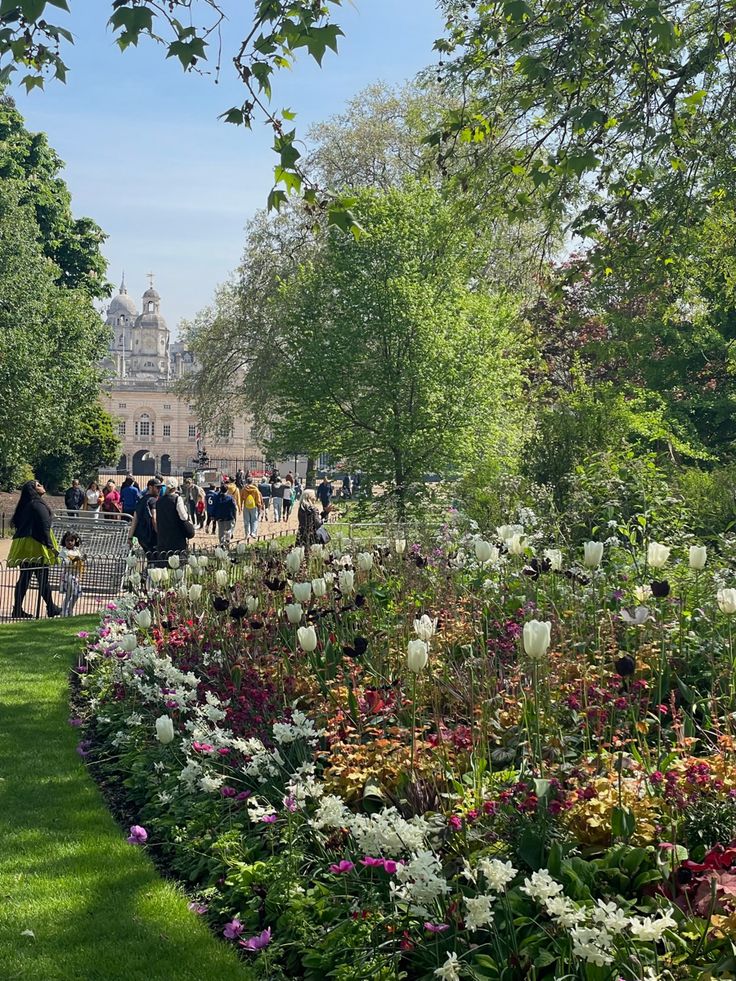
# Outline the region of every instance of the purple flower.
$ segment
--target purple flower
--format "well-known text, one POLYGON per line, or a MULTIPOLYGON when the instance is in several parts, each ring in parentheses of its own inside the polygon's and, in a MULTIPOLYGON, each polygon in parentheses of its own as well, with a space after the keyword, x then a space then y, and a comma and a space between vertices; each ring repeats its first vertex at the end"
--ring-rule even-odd
POLYGON ((355 864, 348 860, 342 860, 336 864, 331 864, 329 868, 332 873, 337 874, 344 874, 352 871, 355 864))
POLYGON ((220 793, 222 797, 227 798, 231 798, 236 797, 238 793, 236 789, 230 786, 222 786, 220 789, 220 793))
POLYGON ((193 901, 188 904, 188 909, 192 912, 198 915, 203 915, 207 913, 208 909, 208 905, 195 901, 193 901))
POLYGON ((269 814, 261 816, 260 820, 263 823, 267 823, 271 824, 276 822, 277 818, 276 814, 269 814))
POLYGON ((236 918, 235 918, 225 926, 223 932, 224 937, 231 940, 237 939, 242 933, 244 928, 240 921, 236 918))
POLYGON ((77 634, 78 638, 83 640, 88 638, 90 635, 88 631, 79 631, 77 634))
POLYGON ((68 719, 68 724, 73 727, 81 727, 83 724, 83 720, 77 717, 73 717, 68 719))
POLYGON ((425 922, 424 927, 428 932, 438 934, 436 933, 441 933, 449 929, 449 925, 444 923, 440 923, 436 924, 429 922, 425 922))
POLYGON ((262 949, 269 945, 271 940, 271 928, 269 927, 259 934, 248 939, 240 942, 240 946, 248 950, 257 951, 262 949))
POLYGON ((384 860, 380 858, 374 858, 370 856, 366 856, 360 860, 361 864, 367 867, 383 867, 384 863, 384 860))
POLYGON ((85 758, 90 755, 90 749, 93 743, 89 740, 83 740, 79 742, 76 748, 79 755, 83 758, 85 758))
POLYGON ((136 825, 132 825, 130 828, 130 834, 127 839, 128 843, 135 845, 141 845, 145 844, 148 838, 148 833, 144 827, 136 825))
POLYGON ((237 794, 237 801, 244 801, 248 799, 251 795, 251 791, 246 790, 241 792, 237 794))
POLYGON ((390 874, 395 874, 398 868, 399 863, 393 860, 383 860, 383 866, 385 871, 390 874))
POLYGON ((294 797, 283 797, 283 805, 288 811, 292 813, 297 810, 297 803, 294 797))

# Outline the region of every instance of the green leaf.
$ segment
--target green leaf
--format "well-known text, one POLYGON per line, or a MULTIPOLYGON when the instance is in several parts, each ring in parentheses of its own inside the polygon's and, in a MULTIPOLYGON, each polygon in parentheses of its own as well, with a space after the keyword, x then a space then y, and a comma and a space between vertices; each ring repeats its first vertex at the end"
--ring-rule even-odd
POLYGON ((268 198, 267 207, 269 211, 274 210, 279 211, 282 204, 286 203, 287 199, 286 192, 280 189, 275 188, 271 190, 268 198))
POLYGON ((47 0, 21 0, 20 7, 25 18, 30 21, 35 21, 41 17, 46 6, 47 0))
POLYGON ((628 807, 613 807, 611 822, 611 829, 614 837, 628 840, 632 835, 636 826, 636 822, 635 815, 628 807))
POLYGON ((221 114, 219 118, 224 120, 225 122, 237 125, 244 125, 244 113, 242 109, 237 107, 234 107, 221 114))

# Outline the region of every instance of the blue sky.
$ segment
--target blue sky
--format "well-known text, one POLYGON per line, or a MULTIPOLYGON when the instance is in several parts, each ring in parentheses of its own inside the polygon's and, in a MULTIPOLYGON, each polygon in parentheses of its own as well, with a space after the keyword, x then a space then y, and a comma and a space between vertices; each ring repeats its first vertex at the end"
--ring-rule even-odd
MULTIPOLYGON (((50 81, 45 91, 13 92, 29 129, 43 131, 66 164, 64 177, 72 193, 75 214, 93 217, 109 236, 103 250, 110 263, 108 277, 117 284, 124 267, 129 291, 138 301, 147 284, 145 274, 152 269, 162 298, 162 309, 171 327, 209 303, 214 289, 239 262, 245 222, 265 201, 272 182, 271 133, 261 126, 250 133, 218 120, 218 113, 244 100, 229 57, 253 7, 249 0, 225 0, 224 7, 236 17, 225 29, 224 69, 218 86, 208 77, 184 75, 177 60, 165 60, 164 51, 148 41, 121 54, 105 24, 110 11, 110 0, 71 0, 72 15, 61 15, 77 41, 64 55, 70 70, 66 86, 50 81)), ((311 123, 339 112, 347 99, 373 81, 400 82, 436 60, 431 44, 441 32, 441 20, 431 0, 349 0, 338 20, 345 33, 338 56, 326 56, 321 70, 303 57, 293 70, 278 77, 272 104, 297 111, 297 128, 303 134, 311 123)))

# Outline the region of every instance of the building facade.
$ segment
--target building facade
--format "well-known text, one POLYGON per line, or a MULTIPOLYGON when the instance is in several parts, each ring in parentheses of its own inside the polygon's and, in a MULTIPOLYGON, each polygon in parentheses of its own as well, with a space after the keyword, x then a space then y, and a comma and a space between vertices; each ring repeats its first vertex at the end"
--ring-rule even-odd
POLYGON ((175 383, 194 367, 194 357, 181 342, 171 342, 170 331, 161 312, 161 298, 152 283, 143 294, 141 312, 129 295, 123 278, 119 291, 108 307, 105 322, 111 333, 110 349, 102 364, 110 378, 103 393, 103 404, 116 421, 121 444, 121 453, 117 467, 118 473, 130 472, 136 475, 180 473, 193 470, 200 451, 206 451, 215 469, 234 473, 239 467, 257 469, 264 459, 252 438, 249 424, 244 417, 224 420, 214 433, 202 432, 193 407, 177 393, 175 383))

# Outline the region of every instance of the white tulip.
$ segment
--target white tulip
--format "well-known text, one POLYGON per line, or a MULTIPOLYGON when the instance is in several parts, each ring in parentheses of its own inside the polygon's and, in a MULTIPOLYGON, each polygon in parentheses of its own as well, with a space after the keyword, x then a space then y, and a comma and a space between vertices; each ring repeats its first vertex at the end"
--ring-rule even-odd
POLYGON ((323 577, 328 586, 334 583, 335 577, 335 573, 331 571, 326 571, 323 573, 323 577))
POLYGON ((173 575, 174 582, 181 582, 189 571, 188 565, 184 567, 174 570, 173 575))
POLYGON ((354 588, 354 572, 351 570, 344 570, 339 572, 338 577, 339 587, 342 593, 349 594, 353 592, 354 588))
POLYGON ((139 645, 136 636, 133 634, 125 634, 119 639, 118 644, 123 650, 130 653, 139 645))
POLYGON ((311 583, 312 591, 315 597, 323 597, 327 591, 327 581, 323 578, 315 578, 311 583))
POLYGON ((200 555, 197 562, 198 568, 205 569, 207 566, 210 558, 206 555, 200 555))
POLYGON ((150 628, 152 623, 152 616, 150 610, 146 609, 143 609, 134 614, 134 619, 136 623, 141 629, 146 630, 150 628))
POLYGON ((432 619, 426 613, 420 618, 414 620, 414 630, 420 640, 424 642, 428 643, 435 634, 437 625, 437 618, 432 619))
POLYGON ((485 563, 491 561, 494 549, 493 545, 482 539, 476 539, 474 543, 475 554, 478 561, 485 563))
POLYGON ((525 623, 523 630, 523 639, 524 649, 527 655, 534 660, 542 659, 549 648, 551 641, 551 623, 547 621, 532 620, 525 623))
POLYGON ((305 652, 310 653, 316 649, 317 645, 317 635, 314 627, 310 625, 306 627, 299 627, 297 631, 297 636, 299 645, 305 652))
POLYGON ((201 597, 203 588, 201 584, 192 584, 189 588, 188 593, 188 597, 191 602, 197 602, 201 597))
POLYGON ((656 542, 650 542, 647 551, 647 562, 650 567, 654 569, 662 568, 667 562, 671 551, 669 547, 660 544, 656 542))
POLYGON ((428 645, 424 640, 418 639, 409 640, 407 651, 407 666, 412 673, 419 674, 428 663, 428 645))
POLYGON ((621 609, 620 614, 621 619, 628 625, 633 626, 640 626, 647 622, 649 618, 649 607, 642 605, 638 605, 633 613, 623 608, 621 609))
POLYGON ((179 569, 181 560, 179 554, 173 554, 168 557, 168 565, 172 570, 179 569))
POLYGON ((706 546, 696 546, 694 545, 689 547, 689 567, 694 570, 702 570, 705 566, 707 559, 707 550, 706 546))
POLYGON ((198 557, 195 555, 190 555, 188 558, 188 566, 195 570, 198 566, 198 557))
POLYGON ((722 613, 729 615, 736 613, 736 589, 732 588, 723 588, 718 590, 717 595, 717 603, 722 613))
POLYGON ((356 560, 358 569, 363 572, 367 572, 371 570, 373 566, 373 555, 369 552, 361 552, 357 554, 356 560))
POLYGON ((401 555, 405 552, 407 544, 407 539, 394 539, 394 550, 397 555, 401 555))
POLYGON ((291 583, 293 596, 295 601, 304 604, 308 604, 311 597, 311 590, 312 592, 311 582, 291 583))
POLYGON ((140 587, 142 581, 142 577, 139 571, 134 571, 129 574, 128 579, 129 582, 132 587, 140 587))
POLYGON ((563 556, 561 550, 557 549, 544 549, 543 557, 549 561, 551 571, 560 571, 563 563, 563 556))
POLYGON ((245 554, 247 550, 247 543, 241 541, 237 543, 236 548, 236 553, 241 556, 245 554))
POLYGON ((634 587, 634 596, 638 604, 645 604, 652 596, 652 590, 650 585, 643 585, 634 587))
POLYGON ((227 586, 229 579, 229 574, 228 570, 218 569, 215 573, 215 579, 216 583, 220 586, 227 586))
POLYGON ((137 555, 130 553, 126 558, 126 565, 128 569, 134 569, 138 565, 139 559, 137 555))
POLYGON ((523 525, 513 524, 497 526, 496 531, 499 539, 504 542, 516 535, 522 535, 524 530, 523 525))
POLYGON ((324 556, 325 549, 323 544, 319 543, 315 543, 315 544, 311 546, 310 553, 310 558, 322 559, 324 556))
POLYGON ((517 533, 505 540, 505 544, 510 555, 521 555, 526 550, 527 540, 525 536, 517 533))
POLYGON ((172 719, 167 715, 162 715, 156 719, 155 724, 156 734, 159 742, 166 745, 172 742, 175 737, 175 731, 172 719))
POLYGON ((154 585, 157 585, 161 583, 163 576, 163 570, 158 567, 151 567, 148 571, 149 578, 154 585))
POLYGON ((250 594, 246 599, 246 605, 248 612, 252 614, 256 612, 259 606, 259 598, 250 594))
POLYGON ((214 555, 219 561, 223 561, 227 559, 228 555, 226 550, 220 546, 215 549, 214 555))
POLYGON ((584 555, 583 562, 586 567, 591 568, 597 568, 600 564, 602 560, 604 548, 603 542, 589 541, 584 544, 584 555))
POLYGON ((304 547, 294 547, 286 557, 286 568, 292 575, 296 574, 300 568, 304 558, 304 547))
POLYGON ((189 588, 186 583, 182 582, 178 589, 178 594, 182 599, 187 600, 189 597, 189 588))
POLYGON ((297 603, 290 604, 285 604, 284 611, 290 624, 298 624, 301 620, 303 614, 303 610, 301 605, 297 603))

